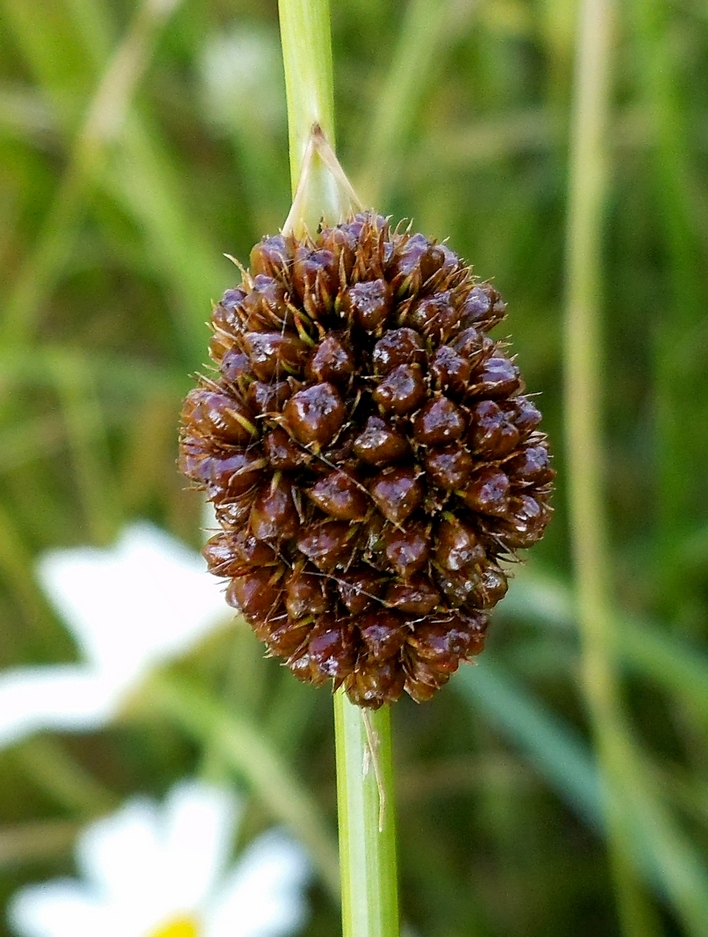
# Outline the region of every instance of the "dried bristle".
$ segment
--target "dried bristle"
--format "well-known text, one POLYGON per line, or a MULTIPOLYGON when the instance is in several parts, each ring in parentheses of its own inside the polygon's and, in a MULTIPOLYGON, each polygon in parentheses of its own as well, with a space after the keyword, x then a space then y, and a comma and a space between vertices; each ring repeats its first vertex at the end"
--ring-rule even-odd
POLYGON ((307 240, 276 235, 255 246, 243 285, 227 292, 214 310, 210 353, 219 370, 218 378, 204 379, 185 399, 181 445, 182 471, 208 493, 222 530, 204 548, 211 572, 228 580, 227 601, 242 613, 273 654, 283 658, 297 678, 319 685, 331 679, 359 706, 378 707, 406 692, 417 701, 429 699, 463 661, 482 651, 490 610, 505 594, 508 578, 501 563, 540 539, 550 515, 548 500, 553 474, 538 410, 526 395, 517 366, 487 333, 505 316, 505 306, 495 287, 475 281, 471 271, 449 248, 417 234, 392 230, 384 217, 367 212, 307 240))

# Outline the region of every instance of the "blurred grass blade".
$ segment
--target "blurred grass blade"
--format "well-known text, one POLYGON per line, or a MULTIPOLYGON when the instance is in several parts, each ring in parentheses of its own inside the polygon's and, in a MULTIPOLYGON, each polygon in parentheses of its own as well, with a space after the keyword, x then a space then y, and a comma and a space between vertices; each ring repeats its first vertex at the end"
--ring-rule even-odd
POLYGON ((248 784, 253 793, 268 807, 274 817, 287 825, 308 850, 324 884, 334 900, 339 900, 338 854, 333 834, 328 828, 316 802, 270 744, 260 727, 250 722, 241 714, 226 709, 221 704, 186 681, 164 676, 155 676, 147 687, 150 702, 172 719, 200 745, 213 747, 219 752, 224 763, 248 784))
POLYGON ((529 758, 554 791, 587 822, 598 829, 602 824, 601 794, 596 765, 587 746, 576 732, 515 681, 498 662, 486 658, 475 667, 463 667, 455 677, 452 684, 477 713, 481 707, 487 719, 501 729, 529 758))

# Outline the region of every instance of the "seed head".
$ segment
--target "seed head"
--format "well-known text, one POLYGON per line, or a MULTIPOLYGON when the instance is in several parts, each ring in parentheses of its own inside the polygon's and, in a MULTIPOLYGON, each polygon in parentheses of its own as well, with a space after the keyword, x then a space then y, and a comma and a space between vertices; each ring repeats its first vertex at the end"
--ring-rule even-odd
POLYGON ((492 285, 476 282, 471 271, 448 247, 416 234, 391 229, 383 217, 365 212, 312 238, 268 237, 255 246, 241 286, 226 292, 214 310, 210 351, 219 374, 201 380, 185 401, 181 442, 181 469, 212 500, 221 529, 203 549, 211 572, 229 580, 225 599, 242 613, 272 654, 283 658, 299 680, 344 686, 352 702, 374 708, 406 692, 417 701, 429 699, 463 661, 482 651, 490 610, 507 592, 506 563, 540 538, 551 515, 548 501, 553 475, 545 437, 537 429, 541 418, 505 345, 487 335, 505 316, 505 303, 492 285))

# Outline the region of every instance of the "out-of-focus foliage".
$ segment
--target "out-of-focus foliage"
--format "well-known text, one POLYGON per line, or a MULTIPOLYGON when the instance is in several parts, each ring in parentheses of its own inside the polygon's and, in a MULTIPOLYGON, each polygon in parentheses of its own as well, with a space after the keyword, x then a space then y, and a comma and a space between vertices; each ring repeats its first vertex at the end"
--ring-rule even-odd
MULTIPOLYGON (((107 546, 133 518, 148 518, 197 548, 202 505, 175 471, 176 427, 181 398, 206 360, 208 304, 239 278, 224 252, 246 260, 253 241, 279 227, 289 208, 286 126, 276 4, 242 0, 0 0, 0 621, 0 667, 73 660, 76 651, 35 583, 32 558, 45 549, 91 543, 107 546)), ((402 906, 413 933, 430 937, 536 937, 619 933, 601 818, 600 789, 582 695, 568 541, 562 419, 564 252, 576 21, 573 0, 361 0, 332 3, 339 156, 366 201, 443 239, 495 282, 509 303, 508 329, 530 390, 539 391, 559 473, 555 520, 495 617, 488 651, 429 704, 395 706, 402 906)), ((667 821, 640 825, 633 856, 657 916, 640 934, 708 933, 708 823, 708 656, 704 647, 708 593, 708 391, 708 176, 708 16, 696 0, 630 0, 617 8, 610 135, 610 197, 604 231, 602 399, 610 568, 624 697, 644 778, 652 778, 667 821)), ((247 836, 270 824, 285 802, 315 808, 325 839, 335 824, 331 713, 329 693, 302 687, 263 653, 247 629, 216 637, 177 674, 191 687, 176 705, 135 709, 120 726, 91 736, 34 738, 0 754, 0 901, 21 884, 71 872, 71 843, 81 825, 137 791, 164 792, 185 773, 240 780, 250 790, 247 836), (258 768, 249 772, 237 751, 242 726, 256 727, 258 768), (237 722, 225 728, 222 715, 228 707, 237 722), (273 755, 283 774, 269 772, 273 755)), ((313 890, 312 937, 338 932, 338 910, 323 879, 313 890)))

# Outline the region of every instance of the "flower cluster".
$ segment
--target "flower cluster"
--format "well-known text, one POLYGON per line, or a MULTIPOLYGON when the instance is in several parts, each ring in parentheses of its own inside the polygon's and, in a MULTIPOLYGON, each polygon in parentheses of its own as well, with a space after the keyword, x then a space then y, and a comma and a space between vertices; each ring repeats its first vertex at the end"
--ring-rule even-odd
POLYGON ((230 580, 226 600, 243 614, 273 654, 281 656, 298 678, 318 684, 331 680, 360 705, 376 707, 406 692, 419 701, 430 698, 460 663, 482 650, 490 610, 507 591, 507 574, 501 564, 540 538, 550 517, 548 499, 553 475, 545 438, 538 430, 540 417, 504 344, 487 334, 505 316, 505 306, 494 286, 476 281, 469 267, 447 247, 408 231, 393 230, 382 216, 365 212, 312 238, 270 237, 255 246, 241 286, 228 291, 214 309, 210 353, 219 370, 190 393, 184 406, 181 457, 182 471, 209 494, 222 530, 204 548, 211 572, 230 580))

